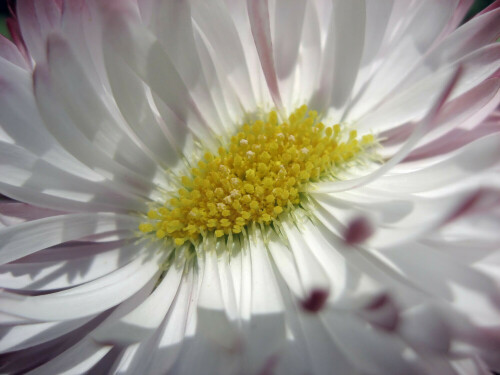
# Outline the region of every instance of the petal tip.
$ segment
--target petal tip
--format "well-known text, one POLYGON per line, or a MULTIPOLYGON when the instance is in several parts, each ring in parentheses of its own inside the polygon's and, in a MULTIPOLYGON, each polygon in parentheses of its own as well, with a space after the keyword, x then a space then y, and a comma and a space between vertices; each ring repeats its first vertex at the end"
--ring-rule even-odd
POLYGON ((308 295, 301 303, 301 307, 306 311, 312 313, 316 313, 320 311, 324 306, 327 300, 329 295, 329 291, 322 289, 312 289, 308 295))
POLYGON ((374 326, 385 331, 391 332, 397 329, 400 321, 399 316, 399 310, 391 296, 385 292, 373 298, 368 304, 366 304, 360 314, 364 319, 374 326))
POLYGON ((344 233, 344 240, 347 244, 352 245, 359 244, 364 242, 373 235, 374 231, 373 225, 367 218, 363 217, 358 217, 351 221, 348 225, 344 233))

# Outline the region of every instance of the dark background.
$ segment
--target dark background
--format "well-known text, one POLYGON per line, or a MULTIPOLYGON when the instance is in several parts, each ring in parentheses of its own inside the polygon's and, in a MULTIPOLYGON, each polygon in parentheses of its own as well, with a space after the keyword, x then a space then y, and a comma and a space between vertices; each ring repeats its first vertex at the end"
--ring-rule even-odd
POLYGON ((0 2, 0 11, 3 15, 4 14, 6 13, 8 8, 7 5, 7 0, 6 2, 5 0, 0 2))

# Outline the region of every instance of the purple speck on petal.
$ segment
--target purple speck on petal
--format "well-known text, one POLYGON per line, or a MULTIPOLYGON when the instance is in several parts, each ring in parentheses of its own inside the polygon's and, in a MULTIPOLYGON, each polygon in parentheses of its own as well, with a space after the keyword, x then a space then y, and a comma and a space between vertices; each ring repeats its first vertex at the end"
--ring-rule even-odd
POLYGON ((274 354, 269 357, 265 362, 260 372, 259 371, 259 375, 272 375, 275 373, 275 369, 278 363, 279 358, 278 355, 274 354))
POLYGON ((365 309, 368 310, 375 310, 379 309, 389 302, 389 298, 388 294, 384 293, 378 296, 372 300, 366 305, 365 309))
POLYGON ((495 190, 486 188, 482 188, 467 196, 449 217, 445 223, 449 223, 462 217, 467 215, 480 214, 484 212, 493 207, 498 207, 500 204, 500 200, 498 190, 495 190))
POLYGON ((364 313, 360 314, 373 325, 385 331, 391 331, 395 330, 399 323, 399 312, 391 297, 386 292, 376 297, 364 307, 364 313))
POLYGON ((304 310, 315 313, 322 309, 330 293, 326 290, 318 289, 314 289, 308 294, 307 298, 302 301, 301 305, 304 310))
POLYGON ((358 217, 350 222, 347 227, 344 235, 344 239, 346 243, 351 245, 361 243, 368 239, 372 235, 374 231, 372 226, 368 219, 364 217, 358 217))

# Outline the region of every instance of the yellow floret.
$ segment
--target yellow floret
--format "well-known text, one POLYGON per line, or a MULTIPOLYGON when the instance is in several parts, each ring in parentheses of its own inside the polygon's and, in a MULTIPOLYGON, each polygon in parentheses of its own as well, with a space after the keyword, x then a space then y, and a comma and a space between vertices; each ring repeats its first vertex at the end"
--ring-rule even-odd
POLYGON ((179 177, 179 192, 163 206, 150 210, 147 214, 148 221, 139 225, 139 230, 144 233, 155 233, 157 238, 172 238, 177 247, 208 232, 219 238, 230 233, 241 233, 250 222, 268 223, 274 220, 290 205, 297 205, 300 201, 299 191, 304 191, 304 185, 322 176, 343 163, 351 160, 376 141, 372 134, 363 135, 360 140, 355 129, 346 134, 337 123, 331 128, 317 121, 318 115, 316 111, 308 111, 307 106, 301 106, 284 121, 280 122, 276 111, 269 112, 267 121, 258 120, 244 125, 231 139, 227 147, 219 147, 216 155, 205 151, 202 159, 190 164, 198 167, 191 169, 189 174, 179 177))

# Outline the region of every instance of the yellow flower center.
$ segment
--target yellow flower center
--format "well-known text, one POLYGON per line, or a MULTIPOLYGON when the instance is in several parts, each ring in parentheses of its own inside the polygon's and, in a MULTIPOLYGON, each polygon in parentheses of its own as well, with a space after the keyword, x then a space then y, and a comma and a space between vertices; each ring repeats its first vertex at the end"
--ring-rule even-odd
POLYGON ((248 124, 244 124, 238 133, 232 137, 228 148, 220 147, 216 155, 206 151, 203 159, 198 162, 198 168, 191 169, 191 173, 180 178, 183 188, 179 189, 177 195, 162 206, 151 209, 148 213, 149 220, 139 225, 140 231, 146 233, 154 232, 157 238, 172 238, 176 245, 181 245, 187 240, 197 240, 199 236, 213 232, 216 237, 242 232, 249 223, 254 222, 267 224, 276 219, 279 215, 300 203, 300 193, 305 190, 305 185, 331 174, 335 169, 353 159, 368 146, 374 143, 374 138, 371 134, 358 138, 355 130, 345 134, 338 123, 331 128, 318 121, 316 111, 308 111, 305 105, 298 109, 284 122, 279 122, 275 111, 270 112, 267 121, 258 120, 248 124))

